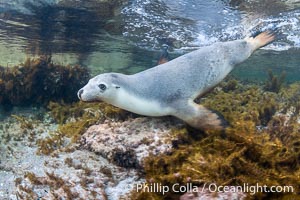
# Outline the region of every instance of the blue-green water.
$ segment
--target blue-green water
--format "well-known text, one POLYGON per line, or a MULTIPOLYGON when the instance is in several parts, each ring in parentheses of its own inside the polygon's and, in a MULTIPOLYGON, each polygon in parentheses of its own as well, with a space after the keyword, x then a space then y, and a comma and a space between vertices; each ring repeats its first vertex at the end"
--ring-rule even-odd
POLYGON ((9 67, 23 62, 26 57, 51 54, 55 62, 62 64, 79 64, 89 67, 94 74, 112 71, 126 73, 133 73, 155 66, 163 44, 169 45, 172 59, 202 46, 210 45, 214 42, 232 40, 242 38, 257 30, 273 29, 277 28, 281 34, 280 39, 274 43, 255 53, 250 59, 234 70, 233 74, 238 78, 250 80, 263 80, 266 76, 266 70, 271 69, 278 73, 286 70, 288 82, 300 80, 299 70, 300 66, 299 50, 300 44, 300 7, 297 1, 252 1, 229 1, 223 0, 205 1, 183 0, 178 1, 160 0, 134 0, 126 1, 114 7, 105 7, 96 2, 84 3, 72 3, 72 1, 3 1, 0 5, 0 65, 9 67))

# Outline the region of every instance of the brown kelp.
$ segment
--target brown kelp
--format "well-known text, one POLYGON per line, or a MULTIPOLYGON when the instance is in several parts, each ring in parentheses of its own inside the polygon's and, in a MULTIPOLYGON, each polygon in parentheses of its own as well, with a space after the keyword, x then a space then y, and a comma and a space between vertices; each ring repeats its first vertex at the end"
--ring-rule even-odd
MULTIPOLYGON (((248 195, 249 199, 261 199, 265 198, 274 199, 295 199, 300 193, 300 135, 299 110, 294 102, 299 102, 300 98, 299 92, 295 93, 296 88, 300 87, 299 83, 284 87, 277 93, 265 91, 258 86, 243 85, 234 83, 234 87, 228 86, 234 82, 223 83, 205 98, 202 98, 201 103, 222 113, 225 118, 232 125, 223 132, 209 131, 205 133, 195 130, 184 129, 180 130, 174 130, 173 134, 180 137, 173 142, 176 146, 169 155, 151 156, 146 159, 144 167, 147 184, 158 183, 171 187, 176 183, 183 185, 190 183, 200 187, 207 183, 213 183, 217 185, 239 186, 245 184, 266 186, 269 190, 271 186, 293 186, 294 192, 264 193, 259 192, 253 195, 248 195), (228 91, 228 87, 233 88, 228 91)), ((149 192, 133 192, 132 199, 177 199, 181 193, 170 192, 166 194, 149 192)))
POLYGON ((286 72, 282 72, 279 76, 275 76, 272 71, 273 70, 268 70, 268 79, 265 84, 265 90, 278 93, 282 87, 285 80, 286 74, 286 72))
POLYGON ((51 61, 51 57, 41 56, 40 58, 34 59, 28 58, 24 63, 14 67, 8 68, 4 67, 0 67, 0 104, 5 105, 19 105, 42 104, 47 105, 49 101, 56 101, 73 102, 77 100, 77 90, 80 88, 89 80, 90 76, 87 68, 77 66, 63 66, 55 64, 51 61))

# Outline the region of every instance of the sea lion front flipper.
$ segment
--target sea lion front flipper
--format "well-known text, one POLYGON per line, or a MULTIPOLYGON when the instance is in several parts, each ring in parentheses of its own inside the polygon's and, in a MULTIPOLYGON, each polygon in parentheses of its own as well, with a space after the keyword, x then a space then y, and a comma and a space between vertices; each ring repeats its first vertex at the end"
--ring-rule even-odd
POLYGON ((184 105, 184 107, 181 107, 182 110, 176 114, 176 118, 177 117, 181 119, 191 126, 198 129, 204 130, 208 130, 212 129, 217 130, 221 130, 225 129, 228 125, 226 121, 223 117, 223 116, 214 111, 208 109, 201 105, 197 104, 193 102, 189 102, 189 103, 184 105))

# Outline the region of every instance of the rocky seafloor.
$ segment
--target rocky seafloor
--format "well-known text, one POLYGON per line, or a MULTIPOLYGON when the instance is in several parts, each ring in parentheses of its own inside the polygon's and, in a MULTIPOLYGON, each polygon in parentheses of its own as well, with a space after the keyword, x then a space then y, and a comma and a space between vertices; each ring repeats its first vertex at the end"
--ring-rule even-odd
MULTIPOLYGON (((0 132, 1 141, 0 184, 0 199, 7 199, 113 199, 135 199, 130 194, 137 190, 136 187, 146 182, 143 167, 145 158, 152 156, 169 155, 174 147, 174 141, 179 140, 174 130, 185 127, 182 122, 168 118, 131 117, 123 121, 110 118, 98 124, 89 127, 76 143, 70 142, 70 138, 66 137, 51 141, 47 145, 54 145, 53 150, 49 155, 45 155, 40 144, 40 140, 46 140, 56 134, 59 126, 48 111, 36 109, 29 113, 27 109, 12 110, 11 117, 4 117, 0 132)), ((190 199, 186 193, 181 199, 190 199)), ((239 195, 237 194, 224 194, 228 197, 239 195)), ((206 199, 213 197, 208 193, 206 199)))
POLYGON ((117 199, 130 191, 134 184, 143 181, 136 167, 140 166, 139 162, 151 152, 155 154, 166 152, 171 148, 170 142, 163 143, 170 132, 171 123, 167 121, 158 123, 158 119, 140 118, 123 122, 117 122, 113 120, 107 120, 102 124, 92 126, 83 134, 79 143, 75 143, 69 146, 67 151, 55 151, 50 155, 44 155, 39 153, 38 140, 46 137, 56 130, 57 126, 47 117, 42 121, 37 121, 33 122, 35 116, 25 116, 29 123, 33 123, 33 127, 28 128, 21 128, 22 124, 20 121, 6 119, 4 123, 4 127, 1 133, 1 184, 1 199, 36 199, 40 198, 49 199, 61 198, 66 199, 117 199))
MULTIPOLYGON (((82 77, 88 78, 86 71, 79 67, 65 67, 53 64, 48 57, 35 60, 30 60, 19 66, 8 70, 0 70, 1 111, 0 140, 0 199, 135 199, 295 199, 299 197, 300 173, 299 163, 300 153, 300 83, 286 84, 283 75, 277 76, 269 72, 265 82, 259 85, 242 83, 232 78, 227 79, 211 92, 196 101, 221 113, 230 125, 223 131, 210 130, 205 132, 193 129, 182 122, 172 117, 155 118, 139 116, 101 102, 91 103, 78 102, 75 95, 65 99, 63 90, 68 82, 63 80, 67 78, 80 86, 82 77), (217 192, 209 191, 208 185, 238 187, 244 184, 251 186, 258 184, 269 189, 273 186, 291 186, 295 191, 274 193, 262 192, 253 193, 237 191, 217 192), (48 79, 38 79, 41 84, 33 84, 45 71, 48 72, 48 79), (58 84, 46 84, 51 76, 58 84), (15 93, 26 88, 26 92, 15 93)), ((70 93, 77 88, 71 87, 70 93)))

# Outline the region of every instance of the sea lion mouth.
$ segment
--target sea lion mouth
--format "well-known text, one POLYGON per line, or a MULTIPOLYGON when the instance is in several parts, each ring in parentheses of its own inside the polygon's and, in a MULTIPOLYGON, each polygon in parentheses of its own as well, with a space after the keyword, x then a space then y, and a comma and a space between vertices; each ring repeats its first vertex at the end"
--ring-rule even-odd
POLYGON ((78 98, 81 100, 82 100, 81 96, 84 90, 82 89, 80 89, 77 93, 78 98))
POLYGON ((81 102, 88 103, 102 102, 105 102, 101 100, 91 100, 85 101, 87 100, 82 100, 80 99, 81 102))
POLYGON ((80 101, 85 102, 95 102, 100 101, 99 99, 94 97, 94 96, 89 95, 89 92, 87 95, 87 93, 84 89, 83 87, 82 89, 80 89, 77 93, 77 95, 80 101))

